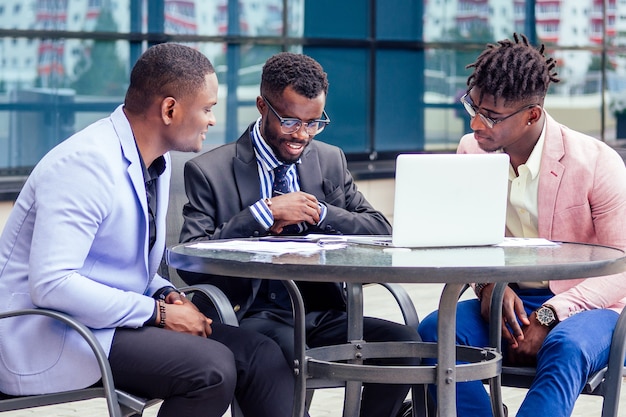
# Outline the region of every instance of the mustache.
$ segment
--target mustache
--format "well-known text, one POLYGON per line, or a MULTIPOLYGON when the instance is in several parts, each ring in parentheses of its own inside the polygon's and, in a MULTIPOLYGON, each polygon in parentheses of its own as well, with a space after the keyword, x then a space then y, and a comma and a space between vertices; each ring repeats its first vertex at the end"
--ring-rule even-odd
POLYGON ((298 139, 294 139, 290 137, 286 138, 287 137, 282 137, 279 139, 281 143, 290 143, 306 145, 307 144, 312 140, 309 139, 303 139, 305 140, 298 139))

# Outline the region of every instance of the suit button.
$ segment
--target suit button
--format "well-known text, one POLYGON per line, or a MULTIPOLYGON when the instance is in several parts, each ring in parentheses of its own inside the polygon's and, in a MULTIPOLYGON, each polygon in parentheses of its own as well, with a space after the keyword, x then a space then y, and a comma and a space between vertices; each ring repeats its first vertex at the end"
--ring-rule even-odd
POLYGON ((238 312, 241 308, 240 305, 235 305, 233 308, 234 312, 238 312))

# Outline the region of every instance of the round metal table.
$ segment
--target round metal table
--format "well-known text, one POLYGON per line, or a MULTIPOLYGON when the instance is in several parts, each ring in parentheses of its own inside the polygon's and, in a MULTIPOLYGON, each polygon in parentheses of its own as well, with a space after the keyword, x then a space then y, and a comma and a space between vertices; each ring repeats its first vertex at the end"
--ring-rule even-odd
POLYGON ((523 241, 519 246, 496 246, 408 249, 349 244, 342 248, 305 253, 273 254, 203 248, 193 243, 172 246, 167 252, 167 262, 172 267, 193 272, 246 278, 282 279, 290 294, 294 308, 296 357, 296 389, 295 416, 303 416, 306 378, 333 378, 346 381, 346 399, 344 416, 358 416, 361 383, 366 382, 426 384, 437 384, 439 417, 456 417, 456 382, 498 378, 501 370, 501 355, 495 351, 479 347, 455 346, 456 316, 456 303, 465 284, 473 282, 514 282, 586 278, 620 273, 626 270, 626 257, 624 251, 602 246, 572 243, 532 246, 523 241), (412 342, 366 343, 362 340, 362 322, 363 312, 362 283, 445 283, 439 306, 438 344, 412 342), (303 301, 294 281, 347 282, 349 323, 348 344, 305 350, 303 301), (380 367, 363 365, 363 359, 387 355, 426 357, 437 357, 438 366, 380 367), (466 363, 457 365, 457 359, 466 363))

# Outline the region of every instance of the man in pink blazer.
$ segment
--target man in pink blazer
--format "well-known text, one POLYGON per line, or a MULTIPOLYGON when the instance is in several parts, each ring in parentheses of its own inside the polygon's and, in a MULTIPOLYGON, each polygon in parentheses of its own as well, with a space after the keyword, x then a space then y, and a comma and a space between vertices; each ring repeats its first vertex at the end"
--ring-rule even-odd
MULTIPOLYGON (((559 124, 542 107, 550 82, 558 82, 554 59, 544 57, 543 49, 530 46, 526 37, 514 35, 514 40, 504 40, 488 47, 469 68, 475 69, 468 79, 468 90, 461 100, 471 117, 472 134, 464 135, 459 145, 457 153, 505 152, 510 156, 509 189, 506 229, 507 236, 524 237, 539 237, 553 240, 607 245, 626 250, 626 169, 620 156, 605 143, 559 124)), ((575 402, 589 375, 607 364, 611 338, 618 316, 626 302, 626 274, 619 274, 599 278, 551 281, 548 275, 543 282, 509 284, 503 299, 503 321, 509 325, 503 332, 504 363, 537 366, 537 375, 516 416, 570 416, 575 402)), ((489 301, 494 284, 475 283, 476 299, 459 303, 457 341, 463 345, 486 346, 488 342, 489 301)), ((457 408, 459 416, 492 416, 488 396, 480 381, 458 384, 457 408)), ((420 323, 419 332, 424 341, 436 341, 436 311, 420 323)))

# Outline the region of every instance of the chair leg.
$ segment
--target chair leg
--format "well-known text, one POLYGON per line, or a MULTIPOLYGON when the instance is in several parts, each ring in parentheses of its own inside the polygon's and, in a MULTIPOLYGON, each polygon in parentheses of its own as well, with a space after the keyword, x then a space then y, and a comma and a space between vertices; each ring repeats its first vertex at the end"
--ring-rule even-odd
POLYGON ((236 400, 234 400, 231 404, 231 410, 230 408, 231 413, 231 417, 244 417, 244 415, 236 400))
POLYGON ((411 417, 428 417, 430 414, 429 409, 427 387, 426 385, 413 385, 411 390, 412 406, 412 410, 411 417))
POLYGON ((620 395, 623 379, 624 359, 626 355, 626 308, 620 315, 613 334, 609 357, 608 368, 607 372, 605 376, 602 413, 602 417, 617 417, 618 413, 620 395))
POLYGON ((305 407, 306 411, 309 411, 312 401, 313 397, 315 391, 312 389, 310 389, 306 391, 305 403, 305 407))

